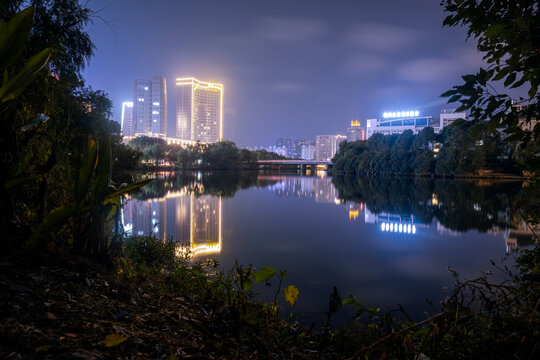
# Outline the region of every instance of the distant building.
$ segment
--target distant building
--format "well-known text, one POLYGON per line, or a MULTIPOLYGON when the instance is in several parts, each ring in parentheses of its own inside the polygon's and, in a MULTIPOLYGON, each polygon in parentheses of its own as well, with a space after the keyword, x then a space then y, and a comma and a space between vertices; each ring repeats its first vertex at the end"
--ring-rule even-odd
POLYGON ((315 148, 316 143, 314 139, 308 138, 302 138, 300 139, 296 139, 293 144, 293 152, 292 157, 298 159, 303 158, 302 154, 302 150, 303 146, 312 146, 315 148))
POLYGON ((346 140, 346 137, 342 135, 320 135, 316 137, 316 141, 315 160, 320 161, 330 161, 333 157, 339 148, 340 142, 346 140))
POLYGON ((286 148, 285 155, 282 156, 290 157, 294 157, 292 141, 290 138, 285 139, 281 138, 277 138, 279 139, 276 139, 276 146, 280 147, 284 147, 286 148))
POLYGON ((351 125, 347 130, 347 140, 348 142, 359 141, 359 140, 363 141, 366 139, 365 136, 365 130, 362 126, 361 128, 361 123, 358 121, 353 121, 355 120, 351 121, 351 125))
POLYGON ((415 135, 424 128, 428 126, 432 127, 437 134, 440 130, 440 122, 435 122, 432 116, 419 116, 419 111, 408 111, 406 112, 400 112, 384 113, 383 119, 367 119, 367 139, 369 139, 373 134, 378 133, 385 135, 400 134, 407 130, 411 130, 415 135))
POLYGON ((123 102, 122 105, 121 128, 122 136, 130 137, 134 136, 134 127, 133 120, 134 122, 133 113, 133 102, 123 102))
POLYGON ((301 159, 308 160, 314 160, 315 158, 315 146, 311 145, 304 145, 302 146, 301 155, 301 159))
POLYGON ((455 120, 462 119, 467 120, 467 116, 466 112, 456 112, 456 109, 444 109, 441 111, 440 118, 440 126, 439 124, 440 129, 442 129, 447 126, 454 122, 455 120))
POLYGON ((159 75, 155 75, 152 80, 146 79, 137 79, 134 84, 133 94, 133 135, 137 136, 142 135, 165 138, 167 135, 167 97, 166 82, 165 78, 159 75))
POLYGON ((269 146, 269 147, 265 149, 270 152, 273 152, 279 155, 287 157, 287 150, 285 146, 269 146))
POLYGON ((222 139, 223 123, 223 84, 202 82, 194 78, 176 78, 177 91, 176 114, 176 137, 185 140, 200 141, 206 143, 212 143, 222 139))

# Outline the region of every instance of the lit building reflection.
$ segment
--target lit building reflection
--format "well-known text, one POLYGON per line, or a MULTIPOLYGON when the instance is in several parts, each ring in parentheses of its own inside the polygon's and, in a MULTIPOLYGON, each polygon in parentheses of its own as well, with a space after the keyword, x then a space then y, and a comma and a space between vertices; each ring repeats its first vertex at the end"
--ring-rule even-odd
POLYGON ((122 210, 122 220, 124 229, 128 235, 153 235, 160 239, 177 243, 177 251, 179 255, 195 256, 217 254, 221 252, 222 242, 222 198, 209 195, 196 196, 186 189, 175 192, 168 192, 164 197, 145 200, 139 200, 132 198, 126 200, 122 210))
POLYGON ((377 224, 381 232, 409 234, 413 235, 416 234, 418 228, 426 228, 430 226, 420 223, 413 215, 404 215, 384 213, 374 214, 366 207, 364 221, 368 224, 377 224))
POLYGON ((316 202, 340 204, 342 203, 338 197, 338 193, 332 182, 332 179, 321 174, 321 176, 306 176, 302 177, 288 176, 258 176, 259 180, 270 180, 278 182, 268 187, 269 190, 275 192, 277 196, 284 198, 313 198, 316 202))

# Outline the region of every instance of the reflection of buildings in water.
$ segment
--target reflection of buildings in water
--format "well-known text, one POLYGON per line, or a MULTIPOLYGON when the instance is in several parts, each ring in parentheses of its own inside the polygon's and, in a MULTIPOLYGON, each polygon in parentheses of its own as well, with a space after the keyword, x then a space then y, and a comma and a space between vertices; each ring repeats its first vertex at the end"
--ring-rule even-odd
POLYGON ((222 238, 222 213, 221 198, 205 195, 201 196, 189 195, 184 191, 169 193, 164 197, 138 201, 134 199, 127 199, 122 210, 122 220, 125 231, 129 234, 136 235, 148 235, 153 234, 160 239, 177 242, 179 248, 177 253, 185 253, 189 250, 192 256, 196 256, 204 254, 215 254, 221 252, 222 238))
POLYGON ((364 209, 364 204, 362 201, 360 204, 352 202, 348 202, 346 205, 347 209, 348 209, 349 221, 355 221, 363 211, 364 209))
POLYGON ((316 202, 331 203, 341 204, 341 201, 337 198, 338 193, 332 182, 331 178, 322 176, 320 177, 292 177, 260 176, 258 179, 278 181, 280 182, 268 187, 269 190, 275 192, 278 196, 288 198, 292 197, 305 198, 314 198, 316 202))
POLYGON ((374 214, 366 206, 365 213, 365 223, 378 224, 381 231, 386 232, 400 233, 409 234, 416 234, 417 228, 428 228, 429 226, 420 222, 415 219, 413 215, 406 216, 395 214, 384 213, 374 214))

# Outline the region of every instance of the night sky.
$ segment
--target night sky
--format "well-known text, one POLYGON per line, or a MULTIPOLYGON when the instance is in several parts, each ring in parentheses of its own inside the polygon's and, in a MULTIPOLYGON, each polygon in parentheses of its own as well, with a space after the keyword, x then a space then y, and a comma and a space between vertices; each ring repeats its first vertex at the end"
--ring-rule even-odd
POLYGON ((87 28, 97 48, 84 74, 88 85, 108 93, 114 104, 114 119, 120 121, 121 102, 132 101, 133 80, 159 74, 166 76, 168 88, 168 134, 174 135, 175 77, 192 76, 200 80, 224 83, 224 138, 235 141, 239 146, 274 145, 277 137, 291 138, 310 137, 326 134, 344 134, 351 119, 359 119, 365 127, 365 119, 379 117, 386 111, 419 110, 421 114, 438 118, 441 108, 452 108, 439 95, 462 81, 460 75, 477 71, 483 62, 473 39, 466 41, 466 29, 441 27, 445 14, 438 0, 348 0, 259 1, 251 0, 152 0, 90 0, 89 5, 94 10, 102 9, 93 24, 87 28))

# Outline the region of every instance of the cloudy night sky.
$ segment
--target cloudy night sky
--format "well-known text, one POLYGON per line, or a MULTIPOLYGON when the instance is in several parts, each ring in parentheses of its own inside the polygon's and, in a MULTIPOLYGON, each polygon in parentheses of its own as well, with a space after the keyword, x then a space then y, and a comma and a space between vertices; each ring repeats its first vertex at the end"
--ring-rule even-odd
POLYGON ((351 119, 359 119, 365 127, 365 119, 379 117, 386 111, 419 110, 421 114, 438 118, 441 108, 452 108, 439 95, 462 81, 460 75, 476 71, 483 64, 473 39, 466 41, 465 29, 441 27, 445 15, 438 0, 348 0, 276 0, 270 1, 240 0, 152 0, 90 0, 89 4, 104 21, 97 18, 87 29, 96 45, 95 55, 84 73, 88 85, 108 93, 114 104, 114 119, 120 121, 121 102, 132 101, 133 82, 137 78, 150 78, 155 74, 166 76, 168 88, 168 134, 174 135, 175 77, 192 76, 204 81, 224 83, 224 137, 234 141, 240 146, 273 145, 278 137, 297 138, 328 134, 344 134, 351 119))

